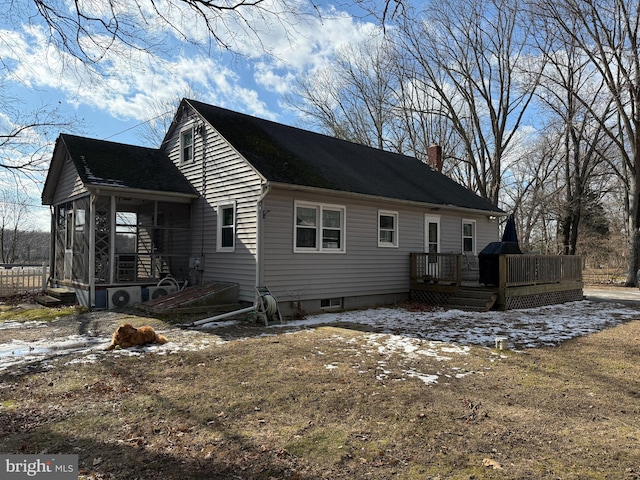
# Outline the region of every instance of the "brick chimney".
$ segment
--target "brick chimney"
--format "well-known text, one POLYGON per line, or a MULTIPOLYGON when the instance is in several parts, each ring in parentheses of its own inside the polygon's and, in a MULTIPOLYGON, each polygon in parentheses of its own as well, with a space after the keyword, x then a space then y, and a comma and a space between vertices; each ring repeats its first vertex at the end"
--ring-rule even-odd
POLYGON ((428 147, 428 163, 430 167, 439 172, 442 172, 443 165, 442 150, 442 146, 434 144, 428 147))

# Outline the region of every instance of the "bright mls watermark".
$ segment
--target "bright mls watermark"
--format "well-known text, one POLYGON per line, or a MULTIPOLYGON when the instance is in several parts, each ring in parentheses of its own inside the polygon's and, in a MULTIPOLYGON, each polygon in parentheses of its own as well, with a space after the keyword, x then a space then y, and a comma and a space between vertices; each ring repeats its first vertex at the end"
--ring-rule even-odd
POLYGON ((0 479, 7 480, 43 479, 52 480, 77 480, 78 476, 78 455, 12 455, 0 454, 0 479))

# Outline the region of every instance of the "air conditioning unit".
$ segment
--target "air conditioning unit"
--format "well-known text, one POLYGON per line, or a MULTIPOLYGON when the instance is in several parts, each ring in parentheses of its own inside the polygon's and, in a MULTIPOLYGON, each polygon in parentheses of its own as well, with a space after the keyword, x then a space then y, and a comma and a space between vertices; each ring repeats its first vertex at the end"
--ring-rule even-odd
POLYGON ((141 286, 134 286, 132 287, 116 287, 107 289, 108 303, 108 309, 129 307, 141 302, 141 286))
POLYGON ((148 295, 149 295, 148 299, 151 300, 174 293, 177 291, 176 287, 171 285, 163 285, 161 286, 152 286, 148 287, 148 295))

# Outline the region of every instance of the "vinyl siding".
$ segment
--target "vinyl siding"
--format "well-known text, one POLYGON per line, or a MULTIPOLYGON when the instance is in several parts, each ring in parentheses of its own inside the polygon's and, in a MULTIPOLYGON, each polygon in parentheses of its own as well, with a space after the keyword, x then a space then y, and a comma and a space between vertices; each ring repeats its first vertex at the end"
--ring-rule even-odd
POLYGON ((475 254, 479 253, 488 243, 499 240, 498 233, 498 220, 494 219, 492 220, 487 215, 453 212, 441 215, 441 252, 446 253, 462 253, 462 224, 463 220, 475 220, 476 228, 476 249, 475 254))
POLYGON ((205 266, 202 275, 202 282, 222 281, 239 283, 240 287, 239 300, 253 302, 255 298, 256 252, 256 204, 261 192, 261 178, 215 130, 205 123, 205 134, 194 134, 194 157, 191 162, 182 164, 180 160, 180 135, 184 125, 196 123, 198 119, 194 116, 184 115, 180 125, 174 130, 174 134, 165 144, 169 155, 172 160, 202 196, 194 202, 192 210, 191 228, 192 234, 191 255, 203 257, 205 266), (231 252, 217 252, 217 209, 220 204, 235 203, 235 250, 231 252))
MULTIPOLYGON (((486 243, 497 240, 497 222, 489 222, 487 215, 449 212, 444 207, 436 212, 416 205, 408 205, 395 201, 373 201, 339 193, 322 195, 302 190, 294 193, 290 190, 273 187, 263 202, 263 219, 262 284, 267 285, 280 302, 342 297, 364 297, 405 294, 409 291, 409 253, 424 251, 424 216, 437 213, 441 220, 441 251, 461 253, 462 247, 462 219, 476 219, 477 251, 486 243), (296 201, 345 206, 345 233, 346 251, 342 253, 324 252, 294 253, 294 206, 296 201), (398 247, 378 247, 378 213, 380 209, 398 213, 398 247)), ((240 300, 253 302, 255 294, 257 243, 257 204, 264 180, 217 131, 205 122, 205 134, 194 134, 194 153, 192 162, 180 164, 180 135, 186 125, 196 125, 203 122, 192 112, 185 112, 165 144, 169 156, 201 195, 192 207, 192 255, 203 256, 205 268, 202 275, 202 282, 220 281, 237 282, 240 286, 240 300), (236 209, 235 252, 217 252, 217 206, 235 201, 236 209)))
POLYGON ((87 192, 73 163, 67 155, 63 165, 53 198, 53 204, 56 205, 62 202, 65 202, 87 192))
MULTIPOLYGON (((409 292, 409 253, 424 251, 424 216, 434 212, 414 206, 402 206, 396 202, 382 203, 355 200, 351 197, 314 195, 307 192, 293 193, 281 190, 271 192, 265 202, 264 208, 268 212, 264 221, 265 240, 264 255, 264 274, 265 282, 280 301, 293 301, 326 298, 391 294, 409 292), (315 252, 311 253, 293 253, 294 225, 294 206, 296 200, 346 206, 346 253, 315 252), (398 248, 378 247, 378 210, 398 211, 398 248)), ((441 251, 460 253, 462 248, 462 219, 475 219, 478 233, 478 246, 488 238, 494 241, 497 234, 495 223, 490 223, 487 216, 457 213, 439 214, 441 221, 441 251)))

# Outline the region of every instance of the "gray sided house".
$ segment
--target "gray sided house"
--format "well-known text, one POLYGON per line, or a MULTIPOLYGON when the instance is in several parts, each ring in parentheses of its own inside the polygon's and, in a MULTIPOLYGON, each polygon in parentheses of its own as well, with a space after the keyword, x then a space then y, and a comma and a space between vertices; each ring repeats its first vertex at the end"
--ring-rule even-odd
POLYGON ((463 254, 473 257, 489 243, 499 240, 498 217, 505 215, 500 209, 415 158, 395 154, 185 99, 179 108, 159 150, 60 134, 42 195, 43 203, 52 206, 52 277, 54 285, 75 287, 83 304, 93 307, 109 307, 109 292, 120 287, 142 287, 142 301, 162 277, 169 274, 192 285, 218 281, 239 284, 239 301, 254 302, 256 286, 268 286, 286 316, 296 307, 312 313, 327 308, 349 308, 375 305, 408 299, 410 290, 410 254, 419 252, 463 254))

